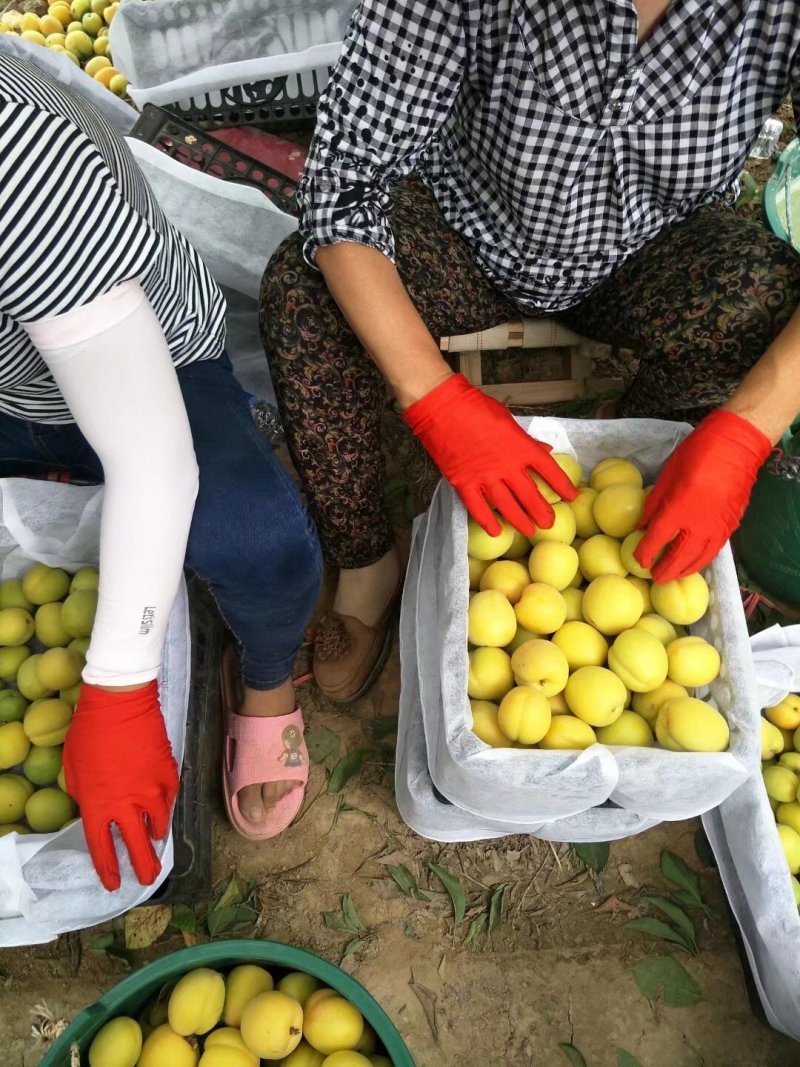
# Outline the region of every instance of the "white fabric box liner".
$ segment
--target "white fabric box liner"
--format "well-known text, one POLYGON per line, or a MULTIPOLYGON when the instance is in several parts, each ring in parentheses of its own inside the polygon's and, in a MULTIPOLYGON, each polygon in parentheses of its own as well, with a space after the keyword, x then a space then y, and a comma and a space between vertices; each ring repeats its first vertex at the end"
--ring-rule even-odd
POLYGON ((116 67, 131 81, 129 93, 139 107, 148 102, 164 106, 236 86, 244 86, 284 75, 299 75, 314 70, 325 81, 328 69, 338 61, 347 24, 358 3, 353 0, 306 0, 302 5, 290 0, 158 0, 124 0, 108 33, 116 67))
MULTIPOLYGON (((575 843, 613 840, 633 835, 656 825, 657 821, 617 807, 596 807, 563 819, 521 827, 512 823, 485 819, 452 804, 444 803, 437 797, 428 767, 428 755, 417 681, 417 647, 414 612, 406 609, 405 601, 414 601, 419 579, 418 553, 413 550, 406 580, 400 637, 401 667, 401 691, 396 770, 396 799, 401 816, 414 831, 425 837, 442 842, 467 841, 503 837, 523 831, 547 840, 575 843)), ((415 528, 415 543, 421 529, 418 521, 415 528)))
MULTIPOLYGON (((731 727, 730 751, 718 754, 675 753, 659 748, 613 748, 597 745, 579 753, 489 749, 472 732, 467 694, 467 611, 469 592, 466 545, 467 515, 456 493, 442 480, 428 512, 420 520, 415 552, 419 554, 419 595, 403 607, 416 615, 418 680, 432 780, 439 791, 458 806, 483 818, 526 827, 577 814, 610 800, 651 820, 677 820, 697 815, 719 804, 759 767, 760 729, 752 698, 752 668, 747 632, 732 556, 728 545, 706 571, 712 593, 708 616, 690 629, 714 643, 723 656, 722 674, 711 686, 711 698, 726 716, 731 727)), ((691 428, 687 425, 651 420, 588 421, 538 418, 518 420, 531 435, 579 458, 586 471, 608 455, 620 455, 635 461, 651 484, 667 456, 691 428)))
MULTIPOLYGON (((755 775, 714 810, 703 815, 703 824, 717 861, 719 872, 732 910, 740 928, 755 983, 770 1025, 800 1041, 800 918, 789 879, 785 857, 775 828, 775 820, 760 773, 755 775)), ((756 702, 759 709, 779 702, 790 692, 800 692, 800 626, 773 627, 752 638, 757 693, 756 702)))
POLYGON ((128 135, 138 117, 136 111, 78 67, 66 56, 9 33, 0 35, 0 51, 38 67, 57 80, 64 88, 91 101, 113 128, 122 135, 128 135))
MULTIPOLYGON (((138 882, 116 832, 122 882, 120 890, 111 893, 102 888, 88 853, 80 820, 56 834, 8 835, 0 839, 0 948, 46 942, 67 931, 85 928, 118 916, 148 899, 168 876, 173 866, 172 833, 166 841, 154 843, 163 866, 155 886, 143 887, 138 882)), ((103 491, 101 486, 82 487, 38 480, 0 479, 0 559, 2 579, 20 576, 34 561, 71 570, 98 563, 99 528, 103 491)), ((171 612, 159 681, 162 708, 176 761, 182 763, 190 679, 190 630, 186 589, 183 583, 171 612)))
POLYGON ((256 187, 227 181, 191 168, 136 138, 126 138, 127 143, 166 217, 197 251, 217 283, 257 301, 268 261, 282 241, 297 230, 297 220, 274 205, 256 187))

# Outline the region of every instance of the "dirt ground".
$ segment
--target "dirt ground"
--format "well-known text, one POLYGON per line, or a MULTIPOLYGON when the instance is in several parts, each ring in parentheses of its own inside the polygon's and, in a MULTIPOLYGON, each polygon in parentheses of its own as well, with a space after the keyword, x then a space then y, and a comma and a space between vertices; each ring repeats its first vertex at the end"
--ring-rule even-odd
MULTIPOLYGON (((265 846, 244 842, 227 827, 219 810, 215 824, 214 875, 219 880, 233 873, 258 881, 261 912, 251 935, 295 943, 338 962, 354 936, 363 943, 342 965, 364 983, 393 1018, 420 1067, 557 1067, 568 1062, 558 1043, 572 1042, 590 1067, 615 1067, 619 1049, 627 1050, 644 1067, 790 1067, 800 1063, 800 1048, 759 1021, 752 1011, 716 872, 702 868, 694 847, 695 822, 668 824, 612 846, 608 866, 597 876, 582 867, 569 848, 526 838, 444 847, 417 837, 400 821, 393 803, 389 746, 376 750, 371 721, 396 713, 400 668, 395 648, 378 688, 346 715, 304 686, 303 701, 312 730, 331 729, 341 738, 341 753, 365 749, 373 753, 342 791, 348 810, 327 790, 323 766, 313 766, 304 812, 279 841, 265 846), (625 927, 642 910, 643 895, 670 889, 659 869, 660 854, 669 847, 701 873, 702 892, 714 914, 698 925, 699 958, 681 957, 701 988, 702 1001, 690 1007, 652 1006, 636 986, 632 968, 643 959, 666 953, 657 943, 625 927), (493 887, 507 883, 506 906, 498 928, 467 947, 462 943, 472 918, 484 908, 493 887), (433 861, 458 876, 467 893, 467 918, 455 929, 451 904, 426 866, 433 861), (349 892, 365 932, 353 935, 325 927, 323 912, 339 912, 342 895, 349 892), (388 874, 386 864, 405 865, 421 885, 433 890, 432 900, 406 898, 388 874)), ((119 961, 88 949, 100 931, 91 930, 43 947, 0 952, 3 987, 0 1029, 3 1067, 34 1067, 42 1052, 30 1038, 31 1008, 44 1001, 56 1018, 69 1020, 127 972, 119 961)), ((135 966, 183 946, 181 933, 166 933, 150 950, 133 953, 135 966)))
MULTIPOLYGON (((396 1023, 419 1067, 582 1067, 759 1067, 800 1067, 800 1046, 770 1029, 753 1011, 719 878, 696 854, 697 821, 662 825, 638 837, 612 844, 607 865, 599 875, 586 868, 570 847, 524 837, 446 847, 417 837, 399 819, 393 797, 392 737, 374 729, 374 720, 390 721, 398 713, 399 665, 396 645, 380 681, 371 694, 346 713, 326 701, 308 681, 300 693, 310 731, 332 730, 339 738, 339 753, 368 751, 364 764, 337 795, 328 791, 325 766, 313 765, 305 805, 294 825, 276 842, 261 846, 243 841, 228 827, 218 801, 214 827, 213 874, 215 885, 232 875, 257 882, 258 919, 241 935, 275 939, 306 947, 343 966, 370 990, 396 1023), (627 927, 629 920, 649 913, 644 897, 673 891, 660 870, 661 855, 669 848, 698 871, 710 916, 693 911, 699 949, 696 959, 627 927), (658 996, 652 1004, 637 987, 633 969, 643 960, 666 955, 679 959, 698 983, 701 999, 690 1007, 667 1007, 658 996), (427 866, 433 861, 457 876, 466 893, 466 918, 455 926, 451 901, 427 866), (484 912, 493 890, 506 884, 505 906, 495 928, 464 944, 471 922, 484 912), (322 913, 340 913, 343 894, 350 894, 363 930, 353 934, 327 926, 322 913), (389 865, 407 867, 422 892, 419 899, 404 895, 388 872, 389 865), (584 1059, 570 1057, 558 1044, 570 1043, 584 1059)), ((4 1067, 36 1067, 44 1046, 31 1037, 32 1010, 44 1004, 55 1020, 70 1020, 128 972, 122 961, 90 947, 114 925, 62 938, 52 945, 0 952, 0 1061, 4 1067)), ((399 521, 425 506, 434 474, 430 465, 390 418, 387 427, 387 452, 395 458, 390 502, 399 521)), ((134 968, 184 946, 184 935, 170 927, 151 948, 131 953, 134 968)), ((516 357, 493 370, 492 380, 509 381, 522 378, 516 357)), ((624 354, 610 353, 602 373, 625 376, 624 354)), ((766 180, 772 164, 757 164, 750 168, 759 186, 766 180)), ((539 357, 537 377, 560 376, 556 360, 548 369, 539 357)))

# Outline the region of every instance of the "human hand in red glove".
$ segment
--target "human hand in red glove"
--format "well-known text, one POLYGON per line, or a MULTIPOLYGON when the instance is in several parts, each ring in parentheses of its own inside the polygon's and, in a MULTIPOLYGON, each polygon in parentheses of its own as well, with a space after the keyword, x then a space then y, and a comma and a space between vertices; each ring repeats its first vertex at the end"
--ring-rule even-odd
POLYGON ((153 884, 161 868, 150 838, 163 839, 168 834, 172 807, 178 790, 179 776, 166 731, 159 701, 157 681, 153 681, 144 687, 130 692, 110 692, 85 683, 81 687, 74 715, 64 743, 63 758, 67 790, 79 805, 90 854, 103 886, 109 891, 120 887, 120 871, 110 827, 116 823, 127 848, 133 868, 140 883, 146 885, 153 884))
POLYGON ((578 492, 566 474, 550 456, 550 446, 530 438, 517 424, 505 406, 469 384, 462 374, 454 374, 405 410, 404 419, 422 442, 441 472, 458 492, 471 516, 491 536, 497 536, 502 529, 492 507, 523 535, 531 536, 537 528, 551 528, 555 513, 531 479, 530 472, 535 472, 564 500, 573 500, 578 492))
POLYGON ((646 532, 633 554, 641 566, 652 569, 654 581, 664 582, 684 577, 700 570, 717 555, 741 521, 759 470, 773 448, 768 438, 749 421, 729 411, 717 410, 708 415, 674 451, 667 461, 646 501, 640 527, 646 527, 646 532))

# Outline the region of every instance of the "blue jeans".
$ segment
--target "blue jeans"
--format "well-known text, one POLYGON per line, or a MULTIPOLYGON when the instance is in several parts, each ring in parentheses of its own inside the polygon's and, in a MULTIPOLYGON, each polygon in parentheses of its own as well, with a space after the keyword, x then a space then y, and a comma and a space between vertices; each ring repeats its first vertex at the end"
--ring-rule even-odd
MULTIPOLYGON (((224 618, 240 645, 244 684, 259 691, 277 688, 288 679, 321 587, 322 561, 315 528, 302 503, 296 487, 253 421, 248 400, 235 378, 227 355, 218 359, 193 363, 177 371, 192 433, 199 470, 199 491, 188 541, 186 566, 208 582, 224 618)), ((82 482, 103 482, 101 462, 76 425, 50 425, 25 421, 0 412, 0 478, 24 475, 43 476, 56 470, 82 482)))

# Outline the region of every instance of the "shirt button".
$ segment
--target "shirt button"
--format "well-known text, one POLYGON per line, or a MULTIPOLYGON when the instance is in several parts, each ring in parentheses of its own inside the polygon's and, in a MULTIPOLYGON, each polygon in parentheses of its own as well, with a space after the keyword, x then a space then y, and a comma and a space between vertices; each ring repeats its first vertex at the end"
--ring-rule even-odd
POLYGON ((622 101, 617 100, 612 101, 610 106, 613 111, 618 112, 622 110, 622 101))
POLYGON ((327 179, 321 179, 318 183, 318 187, 319 191, 323 192, 327 192, 331 191, 332 187, 332 183, 327 179))

